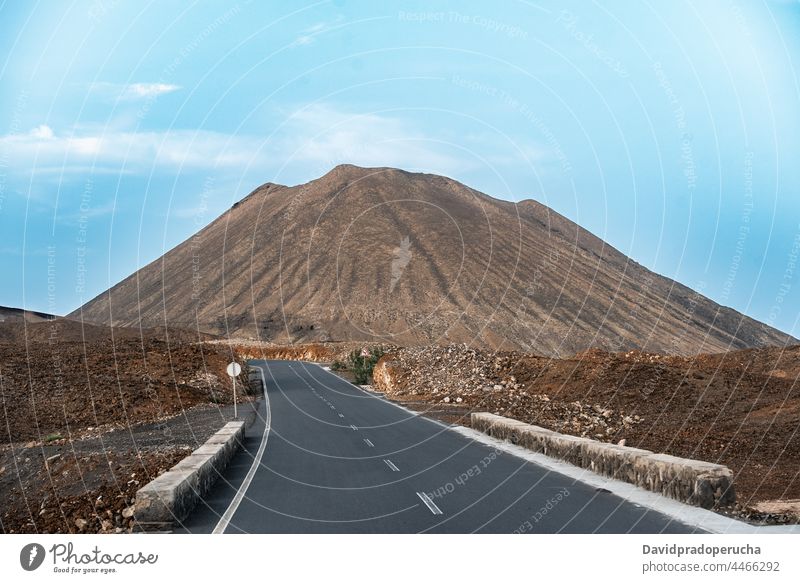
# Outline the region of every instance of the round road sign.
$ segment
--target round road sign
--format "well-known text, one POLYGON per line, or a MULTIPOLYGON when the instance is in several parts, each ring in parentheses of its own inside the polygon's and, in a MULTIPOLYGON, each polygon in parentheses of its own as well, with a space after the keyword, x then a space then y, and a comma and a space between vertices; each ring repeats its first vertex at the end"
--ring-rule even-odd
POLYGON ((226 370, 228 375, 232 377, 238 376, 241 372, 241 365, 235 362, 233 362, 228 365, 226 370))

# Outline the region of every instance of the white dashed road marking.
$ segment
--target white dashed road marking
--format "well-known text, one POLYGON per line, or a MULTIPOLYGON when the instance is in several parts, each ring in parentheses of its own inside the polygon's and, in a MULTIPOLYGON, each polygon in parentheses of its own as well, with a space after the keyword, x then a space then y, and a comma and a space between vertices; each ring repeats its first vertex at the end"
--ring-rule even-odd
POLYGON ((374 447, 374 445, 370 440, 365 438, 364 441, 369 447, 374 447))
POLYGON ((385 459, 383 460, 390 469, 395 472, 399 472, 400 470, 391 460, 385 459))
POLYGON ((442 512, 425 492, 417 492, 417 495, 434 515, 441 515, 442 512))

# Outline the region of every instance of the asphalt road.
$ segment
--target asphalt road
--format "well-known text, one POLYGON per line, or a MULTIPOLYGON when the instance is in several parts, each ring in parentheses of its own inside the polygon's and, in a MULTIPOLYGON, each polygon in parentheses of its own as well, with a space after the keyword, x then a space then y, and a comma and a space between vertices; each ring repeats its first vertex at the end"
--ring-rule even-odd
POLYGON ((180 530, 185 532, 270 533, 504 533, 521 532, 544 533, 687 533, 695 530, 664 515, 633 504, 611 494, 467 438, 434 421, 404 409, 360 389, 313 364, 287 361, 256 361, 266 377, 268 399, 262 403, 258 422, 248 431, 247 441, 221 480, 180 530), (231 506, 238 493, 240 502, 231 506), (265 425, 270 425, 264 442, 265 425))

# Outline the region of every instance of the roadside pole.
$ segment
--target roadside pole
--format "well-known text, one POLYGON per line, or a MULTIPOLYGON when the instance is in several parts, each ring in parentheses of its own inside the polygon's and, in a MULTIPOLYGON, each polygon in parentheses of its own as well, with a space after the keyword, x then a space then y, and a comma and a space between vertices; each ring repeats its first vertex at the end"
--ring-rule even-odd
POLYGON ((238 411, 236 389, 236 378, 241 372, 241 365, 240 365, 234 361, 229 364, 226 369, 227 374, 232 378, 233 390, 234 412, 234 418, 238 420, 238 411))

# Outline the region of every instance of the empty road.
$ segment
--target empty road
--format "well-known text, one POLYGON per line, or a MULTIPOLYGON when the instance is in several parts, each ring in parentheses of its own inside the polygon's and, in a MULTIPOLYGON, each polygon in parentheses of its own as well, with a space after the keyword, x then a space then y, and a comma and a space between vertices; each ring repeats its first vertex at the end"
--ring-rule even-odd
POLYGON ((248 432, 245 448, 238 454, 220 482, 184 524, 183 532, 270 533, 504 533, 521 532, 544 533, 687 533, 695 530, 656 512, 629 503, 616 496, 475 441, 358 388, 314 364, 289 361, 253 361, 264 373, 268 398, 261 405, 260 418, 248 432))

